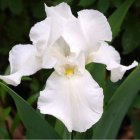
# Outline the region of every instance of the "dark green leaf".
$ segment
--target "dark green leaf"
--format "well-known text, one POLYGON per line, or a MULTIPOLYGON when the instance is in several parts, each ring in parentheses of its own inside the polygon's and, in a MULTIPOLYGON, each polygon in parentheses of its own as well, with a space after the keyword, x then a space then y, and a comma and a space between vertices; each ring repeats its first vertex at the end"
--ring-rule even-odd
POLYGON ((137 94, 140 89, 140 66, 138 66, 128 77, 120 86, 117 90, 113 95, 107 106, 104 111, 103 115, 100 121, 98 122, 96 127, 95 128, 93 136, 94 139, 115 139, 119 129, 121 123, 130 106, 134 100, 137 94))
POLYGON ((133 4, 134 0, 126 0, 113 14, 109 17, 109 21, 113 34, 113 38, 117 36, 120 30, 121 26, 128 11, 131 5, 133 4))
POLYGON ((39 2, 37 3, 35 2, 31 4, 31 9, 34 17, 40 19, 41 19, 45 17, 44 4, 43 2, 39 2))
POLYGON ((10 0, 0 0, 0 6, 1 10, 6 10, 4 9, 8 7, 8 1, 10 0))
POLYGON ((110 4, 108 0, 99 0, 97 6, 98 10, 103 13, 104 13, 108 10, 109 6, 109 4, 110 4))
POLYGON ((140 128, 140 123, 139 114, 139 110, 131 110, 131 112, 129 112, 130 121, 131 121, 132 128, 134 135, 135 140, 136 139, 140 139, 140 132, 139 134, 140 128))
POLYGON ((16 93, 11 89, 9 87, 2 83, 0 83, 1 88, 5 89, 13 99, 16 105, 19 115, 25 126, 28 134, 28 138, 30 138, 35 139, 33 138, 40 139, 38 138, 42 139, 59 138, 57 134, 53 129, 47 122, 47 121, 44 120, 39 113, 38 113, 23 99, 16 93))
POLYGON ((139 29, 140 25, 140 22, 138 22, 132 25, 131 23, 131 27, 127 28, 123 35, 122 40, 122 44, 124 51, 125 54, 131 53, 133 50, 139 46, 140 46, 140 38, 139 40, 140 34, 140 27, 139 29))
POLYGON ((2 116, 3 121, 5 121, 9 115, 11 111, 11 107, 6 107, 8 108, 2 109, 2 113, 1 118, 2 116))
POLYGON ((86 67, 86 68, 90 73, 92 76, 94 80, 95 78, 95 82, 96 80, 100 86, 104 88, 105 88, 105 84, 106 72, 105 65, 99 64, 94 63, 94 65, 92 62, 90 65, 89 63, 86 67))
POLYGON ((135 108, 140 109, 140 94, 138 94, 135 99, 132 106, 135 108))
POLYGON ((80 0, 79 5, 80 6, 85 7, 89 6, 95 2, 97 0, 80 0))
POLYGON ((71 139, 71 133, 69 132, 68 131, 66 127, 64 125, 60 120, 56 119, 55 125, 54 128, 60 136, 64 139, 71 139))
POLYGON ((35 93, 37 94, 34 94, 28 98, 27 102, 31 105, 36 101, 37 101, 38 97, 39 97, 39 93, 35 93))
POLYGON ((65 2, 69 4, 74 0, 54 0, 54 5, 61 4, 59 3, 65 2))
POLYGON ((8 1, 9 3, 8 2, 9 8, 13 14, 19 15, 22 11, 23 9, 23 1, 21 0, 16 0, 12 1, 14 0, 10 0, 8 1))
POLYGON ((113 7, 114 5, 116 8, 120 7, 122 3, 124 0, 112 0, 113 7))
POLYGON ((17 113, 14 118, 12 122, 11 131, 13 134, 14 132, 20 123, 21 121, 19 116, 18 113, 17 113))
POLYGON ((10 139, 10 137, 9 133, 7 129, 4 125, 0 125, 0 139, 10 139))
POLYGON ((120 81, 116 83, 112 83, 114 82, 110 81, 110 76, 106 81, 106 90, 104 92, 104 96, 105 94, 104 99, 104 105, 106 106, 109 101, 111 98, 113 94, 117 89, 121 83, 121 81, 120 81))

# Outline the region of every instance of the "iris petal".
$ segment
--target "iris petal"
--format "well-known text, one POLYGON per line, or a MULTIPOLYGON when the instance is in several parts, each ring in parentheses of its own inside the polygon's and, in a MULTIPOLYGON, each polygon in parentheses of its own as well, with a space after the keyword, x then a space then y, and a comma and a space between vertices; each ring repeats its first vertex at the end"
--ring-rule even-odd
POLYGON ((111 72, 111 80, 112 82, 116 82, 121 79, 122 79, 122 78, 126 71, 132 68, 133 68, 139 64, 135 61, 130 65, 128 66, 124 66, 120 64, 120 56, 118 52, 113 47, 108 45, 107 43, 103 42, 101 42, 101 45, 98 51, 97 52, 93 52, 90 56, 90 61, 94 62, 99 63, 105 64, 107 66, 107 70, 110 70, 111 72))
POLYGON ((13 47, 9 54, 9 58, 10 66, 11 70, 10 75, 2 76, 0 76, 0 80, 1 79, 8 83, 9 84, 16 86, 16 85, 20 84, 21 78, 22 76, 26 76, 31 75, 38 71, 40 68, 41 70, 41 60, 40 58, 35 55, 37 55, 37 51, 35 47, 33 45, 29 45, 30 44, 26 45, 17 45, 13 47))
POLYGON ((86 71, 83 75, 73 75, 73 77, 69 78, 65 76, 61 76, 55 72, 48 78, 45 89, 44 90, 40 92, 40 95, 38 101, 38 107, 41 113, 45 114, 49 114, 54 116, 61 120, 63 122, 70 132, 73 130, 77 131, 82 132, 86 131, 88 129, 99 120, 102 114, 103 110, 103 90, 99 86, 92 78, 90 74, 86 71))
POLYGON ((99 41, 111 41, 112 37, 112 34, 110 26, 105 16, 100 12, 96 10, 82 10, 78 12, 78 19, 80 23, 82 29, 85 35, 85 36, 88 40, 88 42, 99 41))
POLYGON ((67 3, 63 2, 58 5, 56 6, 49 7, 46 5, 45 4, 45 9, 47 17, 52 17, 57 18, 55 17, 66 19, 74 18, 74 16, 72 15, 70 7, 67 3))

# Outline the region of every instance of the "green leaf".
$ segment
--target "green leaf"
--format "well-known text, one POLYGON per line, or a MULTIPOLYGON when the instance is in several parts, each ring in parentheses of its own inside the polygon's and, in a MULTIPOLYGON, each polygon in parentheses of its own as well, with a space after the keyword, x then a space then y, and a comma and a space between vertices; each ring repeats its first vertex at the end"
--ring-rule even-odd
POLYGON ((61 137, 64 137, 64 134, 66 129, 64 125, 61 121, 56 119, 55 125, 54 128, 61 137))
POLYGON ((16 129, 19 125, 21 121, 19 116, 18 113, 17 113, 14 118, 12 122, 11 131, 12 135, 16 129))
POLYGON ((37 94, 34 94, 28 98, 27 102, 31 105, 34 103, 35 103, 35 100, 36 102, 38 98, 40 93, 35 93, 37 94))
POLYGON ((117 89, 120 85, 121 83, 121 81, 114 83, 110 80, 110 76, 106 81, 106 90, 104 92, 104 105, 106 106, 111 98, 113 94, 117 89))
POLYGON ((16 105, 19 115, 25 126, 28 134, 28 138, 30 138, 35 139, 33 138, 40 139, 49 139, 53 138, 54 139, 59 138, 58 135, 53 129, 47 122, 48 121, 45 121, 41 115, 34 110, 29 104, 16 93, 14 91, 4 84, 0 82, 0 86, 8 92, 9 94, 13 99, 16 105))
POLYGON ((96 0, 80 0, 79 4, 78 5, 83 7, 87 7, 93 4, 96 0))
POLYGON ((139 25, 140 27, 140 22, 135 21, 137 22, 136 23, 132 25, 131 23, 131 27, 127 28, 123 35, 122 40, 122 44, 124 51, 125 54, 131 53, 133 50, 139 46, 140 46, 140 38, 139 40, 140 34, 140 30, 139 25))
POLYGON ((103 13, 104 13, 108 10, 110 2, 107 0, 99 0, 97 6, 98 10, 103 13))
POLYGON ((70 3, 74 0, 54 0, 53 3, 55 5, 57 5, 63 2, 65 2, 70 5, 70 3))
POLYGON ((86 69, 89 71, 93 78, 93 80, 94 78, 96 82, 97 81, 99 85, 103 88, 105 88, 105 82, 106 72, 105 65, 101 64, 91 63, 90 64, 86 65, 86 69))
POLYGON ((132 106, 134 107, 132 108, 140 109, 140 94, 138 94, 135 99, 132 106))
POLYGON ((21 13, 23 10, 23 1, 21 0, 13 0, 15 1, 12 0, 7 1, 9 2, 8 5, 9 5, 9 9, 10 9, 12 13, 17 15, 21 14, 21 13))
POLYGON ((120 86, 113 95, 105 109, 102 117, 98 123, 97 124, 94 131, 93 136, 94 139, 115 139, 119 129, 121 123, 130 106, 134 100, 137 94, 140 89, 140 66, 138 66, 128 77, 120 86))
POLYGON ((123 1, 124 0, 112 0, 112 5, 117 8, 120 7, 123 1))
POLYGON ((1 10, 5 10, 8 6, 8 1, 10 0, 0 0, 0 8, 1 10))
POLYGON ((55 125, 54 128, 58 134, 63 138, 61 139, 71 139, 71 137, 72 133, 68 132, 67 128, 66 128, 62 122, 60 120, 56 119, 55 125))
POLYGON ((10 139, 10 136, 8 131, 5 125, 0 125, 0 139, 10 139))
POLYGON ((113 38, 117 36, 120 30, 122 24, 129 9, 132 4, 133 4, 134 0, 127 0, 109 17, 109 20, 108 18, 113 34, 113 38))
POLYGON ((38 19, 41 19, 45 17, 44 7, 44 3, 40 1, 41 2, 33 2, 31 5, 31 9, 34 17, 38 19))
POLYGON ((4 122, 6 120, 9 115, 11 111, 11 107, 6 107, 8 108, 0 108, 0 113, 1 115, 0 120, 1 118, 4 122))
POLYGON ((140 132, 139 134, 140 129, 140 125, 139 114, 139 110, 131 110, 131 112, 129 112, 129 115, 132 127, 134 135, 135 140, 136 139, 140 139, 140 132))

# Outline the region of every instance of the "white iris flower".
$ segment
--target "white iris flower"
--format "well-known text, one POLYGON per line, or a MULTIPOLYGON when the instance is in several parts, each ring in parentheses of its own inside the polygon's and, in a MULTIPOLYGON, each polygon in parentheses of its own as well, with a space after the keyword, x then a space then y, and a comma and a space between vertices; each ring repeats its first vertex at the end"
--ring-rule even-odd
POLYGON ((73 130, 81 132, 84 132, 99 120, 103 112, 103 90, 99 86, 93 79, 89 72, 85 69, 85 57, 83 53, 82 52, 77 55, 70 53, 70 48, 62 38, 61 38, 51 47, 53 48, 51 51, 53 56, 58 60, 54 67, 55 70, 49 78, 48 78, 45 89, 41 91, 40 96, 38 100, 38 109, 39 107, 41 113, 46 114, 50 114, 56 117, 62 121, 71 133, 72 129, 73 130))
POLYGON ((85 65, 91 62, 100 63, 107 65, 107 70, 111 70, 111 80, 115 82, 122 78, 126 70, 128 70, 138 65, 139 64, 135 61, 129 66, 124 66, 120 64, 120 56, 118 52, 104 41, 111 41, 112 35, 110 27, 104 15, 98 11, 94 10, 83 10, 78 13, 78 18, 74 17, 71 12, 70 7, 66 3, 62 3, 54 7, 47 7, 45 4, 45 9, 47 14, 47 18, 33 26, 30 32, 30 38, 34 45, 18 45, 14 46, 9 55, 9 59, 11 70, 11 74, 4 76, 0 76, 0 78, 9 84, 16 86, 16 85, 20 84, 21 77, 31 75, 42 68, 54 68, 55 70, 47 80, 45 89, 41 92, 38 101, 38 107, 41 113, 45 114, 49 114, 55 116, 63 122, 70 132, 73 130, 83 132, 90 128, 94 124, 99 120, 102 115, 103 111, 103 91, 85 68, 85 65))

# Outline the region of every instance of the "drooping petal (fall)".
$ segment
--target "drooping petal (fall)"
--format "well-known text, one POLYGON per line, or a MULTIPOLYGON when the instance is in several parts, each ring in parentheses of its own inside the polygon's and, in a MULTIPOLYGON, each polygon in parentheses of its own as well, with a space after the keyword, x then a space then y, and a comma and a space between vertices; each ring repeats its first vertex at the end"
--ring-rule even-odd
POLYGON ((108 45, 107 43, 103 42, 101 42, 101 45, 99 49, 98 50, 98 51, 91 53, 89 57, 89 62, 93 62, 105 64, 107 66, 107 70, 110 70, 111 72, 111 78, 112 82, 116 82, 121 79, 126 71, 132 68, 133 68, 139 64, 135 61, 129 66, 124 66, 120 64, 120 56, 118 52, 113 47, 108 45))
POLYGON ((111 81, 114 82, 118 82, 116 81, 121 80, 126 71, 131 69, 137 66, 138 64, 138 62, 134 61, 131 65, 127 66, 119 65, 121 64, 116 64, 117 67, 113 69, 111 69, 111 81))
POLYGON ((40 95, 38 101, 38 108, 42 114, 49 114, 54 116, 63 122, 70 132, 73 130, 77 131, 82 132, 86 131, 88 129, 99 120, 102 114, 103 110, 103 90, 99 86, 92 78, 90 74, 86 71, 83 75, 74 75, 71 77, 61 76, 55 72, 53 72, 51 76, 48 78, 45 89, 39 93, 41 94, 40 95))
POLYGON ((21 78, 23 76, 28 76, 33 74, 39 70, 40 68, 41 70, 41 60, 40 58, 35 55, 37 55, 37 51, 35 47, 32 45, 23 45, 19 44, 19 45, 14 46, 10 52, 9 55, 10 68, 11 72, 10 70, 10 75, 0 76, 0 79, 4 80, 7 83, 15 86, 19 84, 20 84, 21 78))

